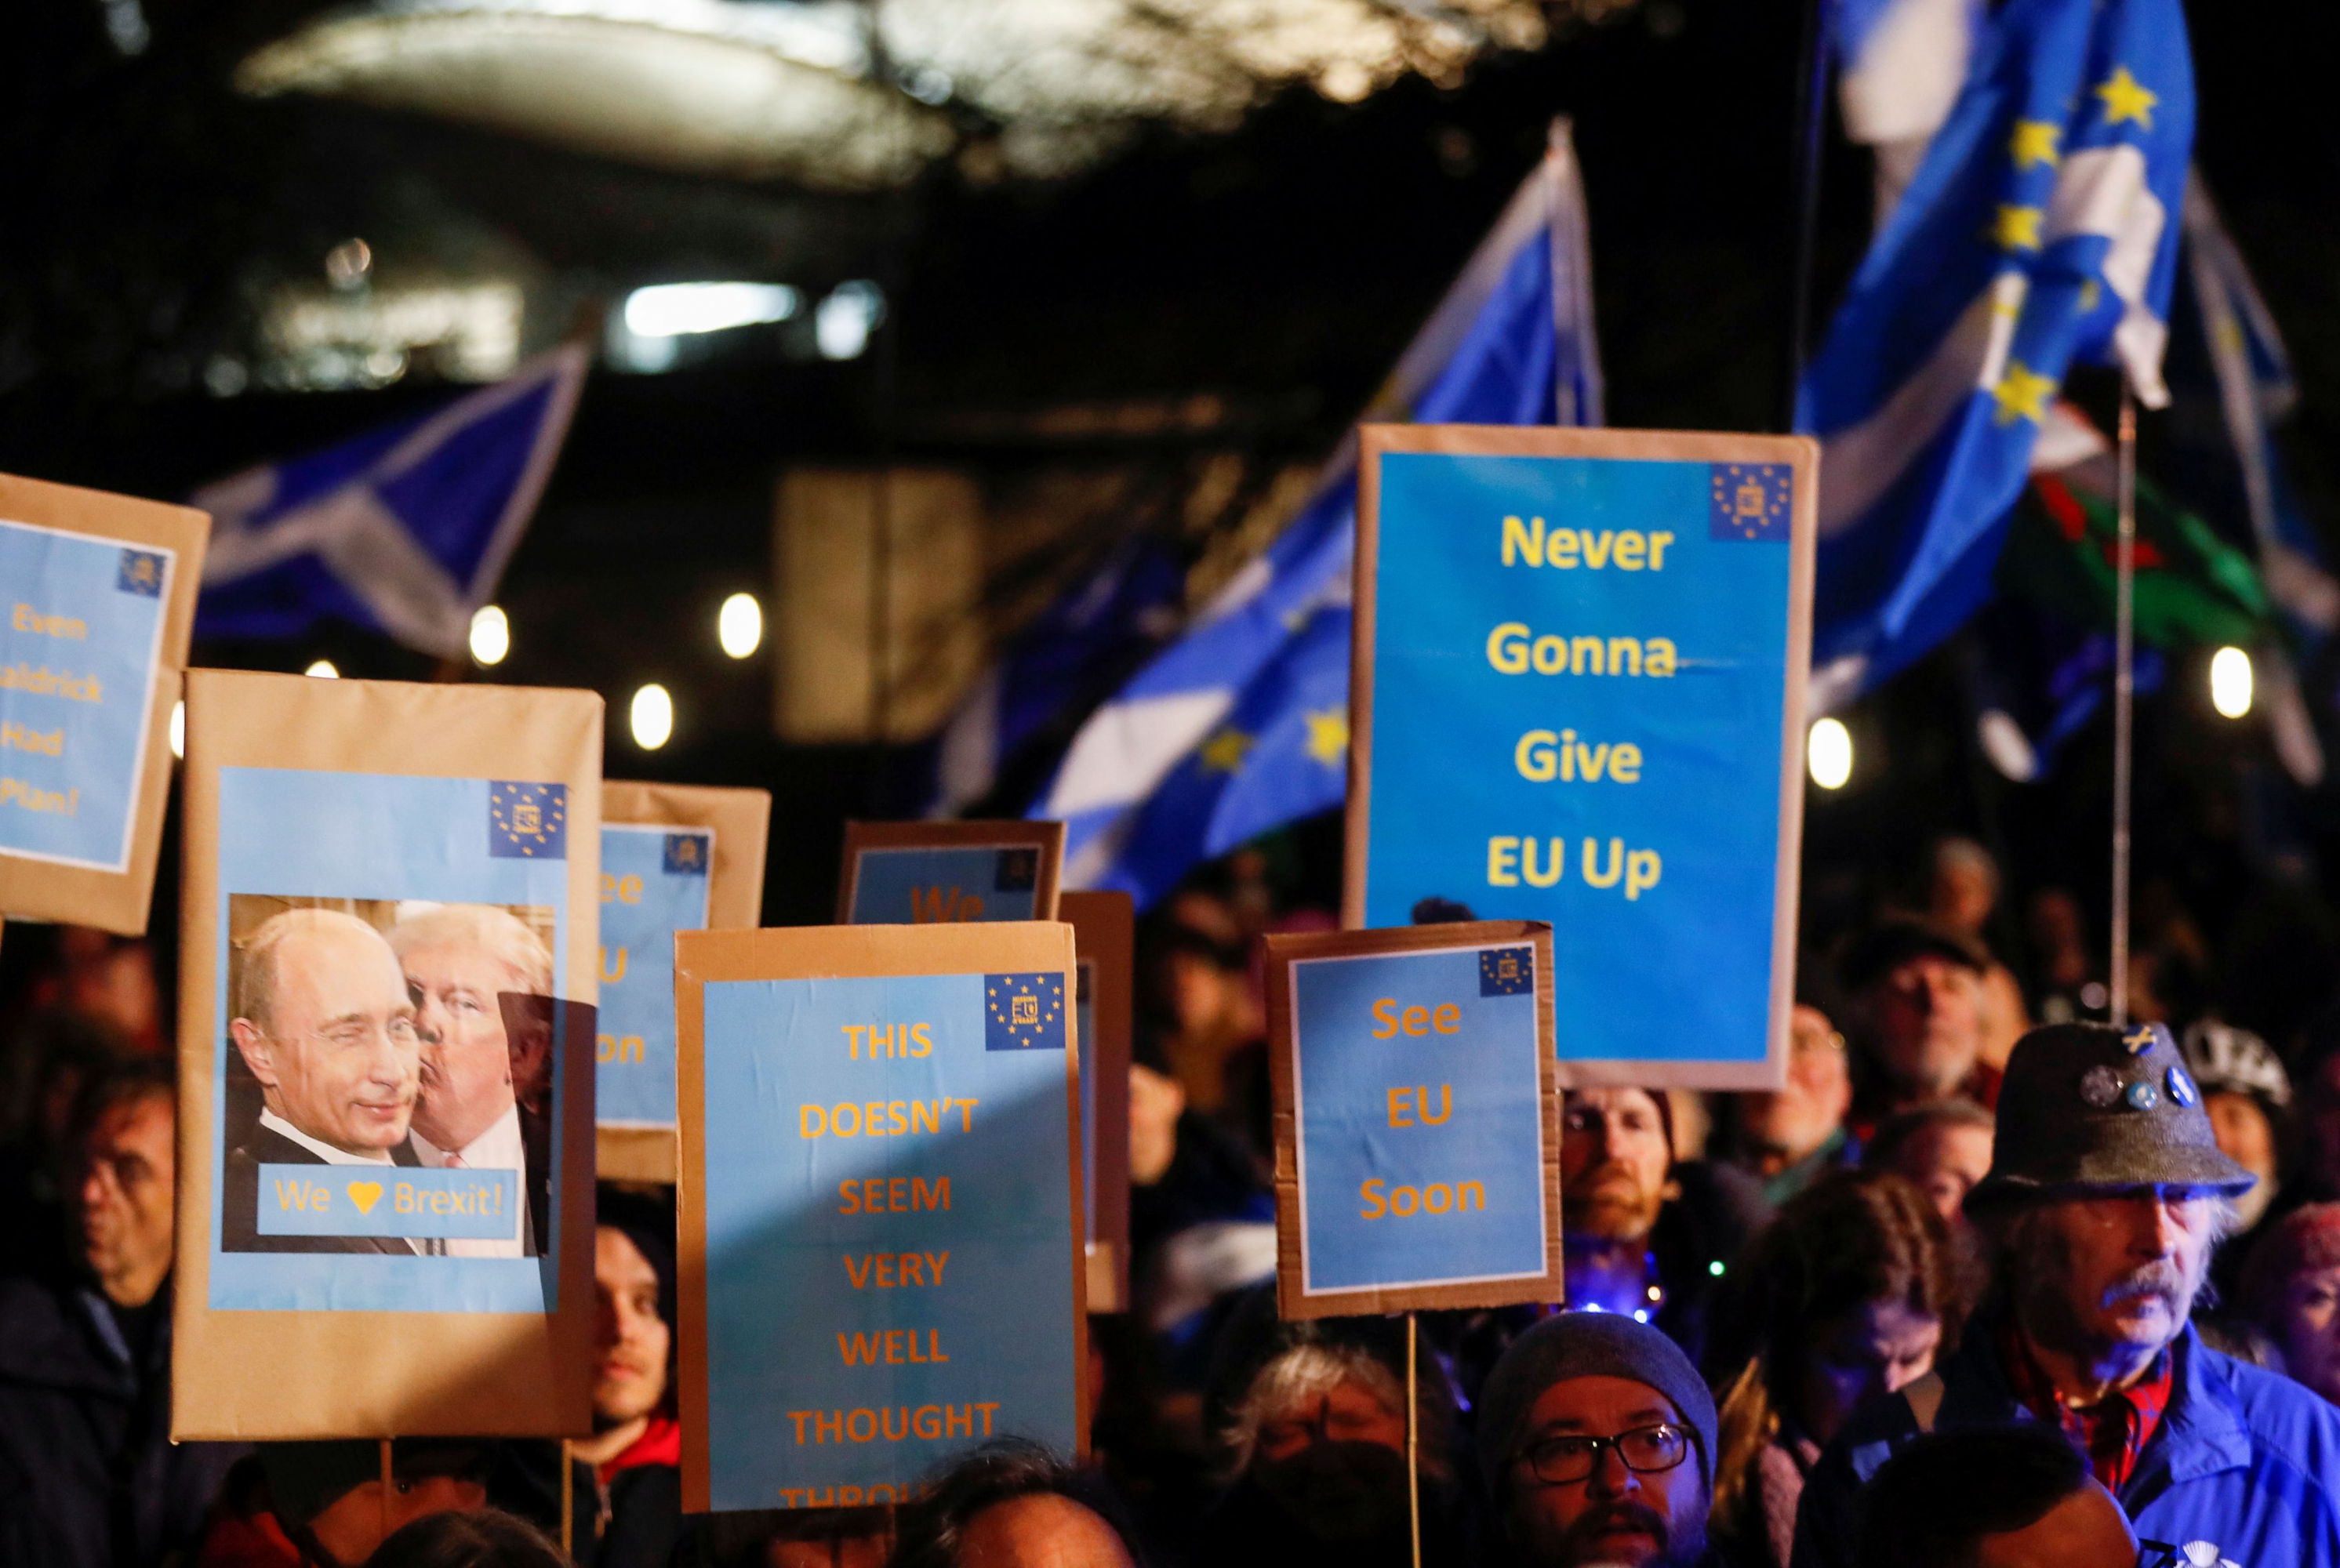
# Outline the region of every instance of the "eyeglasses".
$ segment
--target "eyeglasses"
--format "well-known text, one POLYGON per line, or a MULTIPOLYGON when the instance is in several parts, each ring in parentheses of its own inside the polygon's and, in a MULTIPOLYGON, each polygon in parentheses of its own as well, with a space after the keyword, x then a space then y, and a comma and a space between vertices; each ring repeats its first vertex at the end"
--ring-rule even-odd
POLYGON ((1551 1437, 1527 1445, 1519 1452, 1541 1483, 1561 1485, 1588 1479, 1598 1466, 1601 1450, 1613 1448, 1628 1470, 1643 1475, 1669 1471, 1680 1465, 1690 1453, 1690 1437, 1682 1429, 1670 1425, 1658 1425, 1630 1430, 1611 1437, 1568 1435, 1551 1437))

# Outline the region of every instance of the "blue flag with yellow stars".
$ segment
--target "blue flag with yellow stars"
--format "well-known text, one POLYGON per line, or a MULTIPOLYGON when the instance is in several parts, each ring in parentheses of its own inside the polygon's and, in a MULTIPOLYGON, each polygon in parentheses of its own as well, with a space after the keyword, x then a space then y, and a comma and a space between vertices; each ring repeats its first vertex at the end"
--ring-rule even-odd
MULTIPOLYGON (((1334 462, 1320 489, 1275 540, 1225 587, 1196 624, 1089 717, 1030 816, 1066 823, 1066 886, 1127 890, 1142 910, 1172 891, 1194 866, 1282 825, 1341 804, 1346 788, 1351 587, 1357 482, 1353 441, 1334 462)), ((1435 423, 1599 425, 1601 384, 1590 294, 1588 223, 1565 122, 1555 125, 1544 165, 1530 176, 1394 370, 1371 417, 1435 423)))
POLYGON ((491 783, 489 800, 489 851, 491 858, 565 859, 566 821, 566 784, 498 781, 491 783))
POLYGON ((1004 973, 985 975, 987 1051, 1066 1049, 1066 1015, 1064 975, 1044 971, 1030 973, 1004 973))
POLYGON ((1861 267, 1800 387, 1798 428, 1822 439, 1812 705, 1819 712, 1881 682, 1953 631, 1988 598, 1994 564, 2052 402, 2074 362, 2117 364, 2148 408, 2167 402, 2160 370, 2196 104, 2180 0, 2009 0, 1985 23, 1962 94, 1861 267))

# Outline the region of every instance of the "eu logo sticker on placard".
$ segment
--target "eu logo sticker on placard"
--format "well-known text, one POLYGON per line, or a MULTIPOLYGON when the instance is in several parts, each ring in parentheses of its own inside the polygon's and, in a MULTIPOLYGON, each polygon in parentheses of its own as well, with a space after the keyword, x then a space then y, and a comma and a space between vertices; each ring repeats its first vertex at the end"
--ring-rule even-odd
POLYGON ((673 976, 674 932, 707 927, 713 833, 604 823, 601 831, 600 1008, 596 1050, 596 1119, 598 1123, 670 1128, 676 1124, 676 1057, 673 976))
POLYGON ((115 873, 126 868, 144 755, 173 552, 0 519, 0 853, 115 873))

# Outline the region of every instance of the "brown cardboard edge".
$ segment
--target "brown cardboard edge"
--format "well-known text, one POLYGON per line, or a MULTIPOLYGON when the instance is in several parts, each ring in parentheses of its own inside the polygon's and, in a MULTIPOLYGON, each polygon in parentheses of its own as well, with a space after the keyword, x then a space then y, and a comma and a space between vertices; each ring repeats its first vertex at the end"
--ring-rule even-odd
POLYGON ((599 1179, 669 1185, 676 1184, 678 1165, 678 1134, 674 1129, 650 1126, 597 1124, 595 1133, 597 1175, 599 1179))
POLYGON ((183 885, 174 1348, 171 1415, 173 1441, 449 1435, 556 1437, 590 1432, 594 1198, 592 1053, 572 1050, 564 1060, 559 1303, 553 1314, 213 1310, 209 1306, 213 1021, 219 882, 215 839, 222 766, 281 767, 433 777, 536 776, 570 786, 569 934, 564 1000, 590 1005, 596 998, 601 699, 581 691, 358 681, 201 670, 190 672, 183 885), (362 1388, 318 1374, 324 1366, 374 1366, 387 1341, 499 1368, 489 1376, 429 1389, 362 1388), (436 768, 415 764, 479 747, 496 754, 494 764, 436 768), (238 696, 250 699, 235 715, 208 711, 212 703, 238 696), (329 732, 362 737, 337 757, 329 732), (544 1402, 524 1396, 532 1379, 550 1390, 544 1402))
POLYGON ((1129 1073, 1134 1046, 1135 902, 1126 892, 1066 892, 1059 896, 1060 915, 1076 929, 1076 956, 1095 961, 1097 990, 1091 1005, 1096 1031, 1090 1055, 1099 1076, 1096 1104, 1097 1242, 1089 1251, 1091 1310, 1109 1313, 1128 1310, 1132 1300, 1130 1289, 1129 1073))
POLYGON ((0 515, 25 524, 91 537, 170 548, 177 557, 162 621, 154 693, 144 721, 145 743, 131 822, 131 850, 124 869, 119 873, 0 855, 0 909, 25 918, 88 925, 124 935, 142 935, 147 929, 173 766, 168 739, 170 715, 181 696, 211 519, 195 508, 0 474, 0 515))
POLYGON ((603 820, 606 823, 705 828, 715 833, 709 896, 709 928, 741 928, 759 925, 768 853, 771 795, 760 789, 605 780, 603 785, 603 820))
MULTIPOLYGON (((675 968, 680 1160, 678 1175, 678 1402, 684 1435, 682 1466, 683 1508, 691 1513, 712 1512, 706 1323, 705 1127, 690 1109, 705 1102, 704 986, 709 982, 1051 970, 1075 979, 1074 932, 1064 922, 1035 921, 897 926, 828 926, 678 933, 675 968), (913 932, 928 951, 907 956, 886 951, 913 932)), ((1073 1385, 1077 1458, 1087 1457, 1090 1396, 1086 1322, 1087 1264, 1077 1224, 1067 1232, 1074 1309, 1073 1385)), ((1076 1020, 1067 1017, 1066 1103, 1072 1216, 1082 1214, 1076 1020)))
POLYGON ((1040 922, 1056 919, 1066 830, 1064 823, 1016 819, 985 821, 878 822, 847 821, 838 884, 836 924, 848 924, 858 880, 859 854, 865 849, 1005 847, 1030 847, 1039 851, 1033 917, 1040 922))
POLYGON ((1347 793, 1344 804, 1341 925, 1351 931, 1363 929, 1370 828, 1373 699, 1373 656, 1377 625, 1378 517, 1381 454, 1387 449, 1383 438, 1393 426, 1366 425, 1360 428, 1359 487, 1352 575, 1352 632, 1347 793))
POLYGON ((1552 927, 1541 922, 1508 920, 1266 937, 1267 1014, 1269 1029, 1278 1255, 1276 1282, 1278 1314, 1285 1320, 1561 1301, 1564 1297, 1560 1178, 1561 1116, 1554 1062, 1552 927), (1294 1098, 1297 1039, 1292 1026, 1292 964, 1330 958, 1438 951, 1528 941, 1535 950, 1542 1148, 1540 1164, 1544 1199, 1546 1272, 1538 1277, 1490 1282, 1304 1293, 1294 1098))

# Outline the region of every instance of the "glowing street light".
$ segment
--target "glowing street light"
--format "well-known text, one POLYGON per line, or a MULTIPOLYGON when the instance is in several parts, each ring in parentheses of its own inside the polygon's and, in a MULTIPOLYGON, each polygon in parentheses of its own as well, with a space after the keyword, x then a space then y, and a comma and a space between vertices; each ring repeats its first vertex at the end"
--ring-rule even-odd
POLYGON ((673 731, 674 709, 671 696, 662 685, 651 683, 640 687, 633 695, 630 706, 630 726, 634 744, 645 750, 655 750, 665 745, 673 731))
POLYGON ((471 619, 469 634, 469 649, 473 659, 483 666, 491 666, 501 662, 510 654, 511 632, 507 615, 499 606, 490 605, 477 610, 471 619))
POLYGON ((169 744, 174 757, 183 760, 184 755, 185 730, 185 702, 182 699, 174 704, 169 725, 169 744))
POLYGON ((1824 717, 1811 725, 1808 737, 1808 765, 1811 780, 1820 787, 1830 791, 1841 788, 1849 779, 1853 763, 1853 745, 1848 728, 1835 717, 1824 717))
POLYGON ((794 315, 800 303, 800 293, 789 285, 737 281, 710 281, 654 285, 631 291, 621 312, 626 330, 639 337, 656 338, 710 332, 784 321, 794 315))
POLYGON ((2209 675, 2212 702, 2216 712, 2228 719, 2239 719, 2250 713, 2254 694, 2254 672, 2249 655, 2241 648, 2230 646, 2219 648, 2210 661, 2209 675))
POLYGON ((330 660, 320 658, 312 663, 303 673, 308 676, 328 679, 339 679, 340 674, 337 668, 330 660))
POLYGON ((763 615, 759 601, 750 594, 740 592, 729 596, 719 607, 718 620, 719 641, 724 652, 735 659, 744 659, 751 656, 760 645, 763 630, 763 615))

